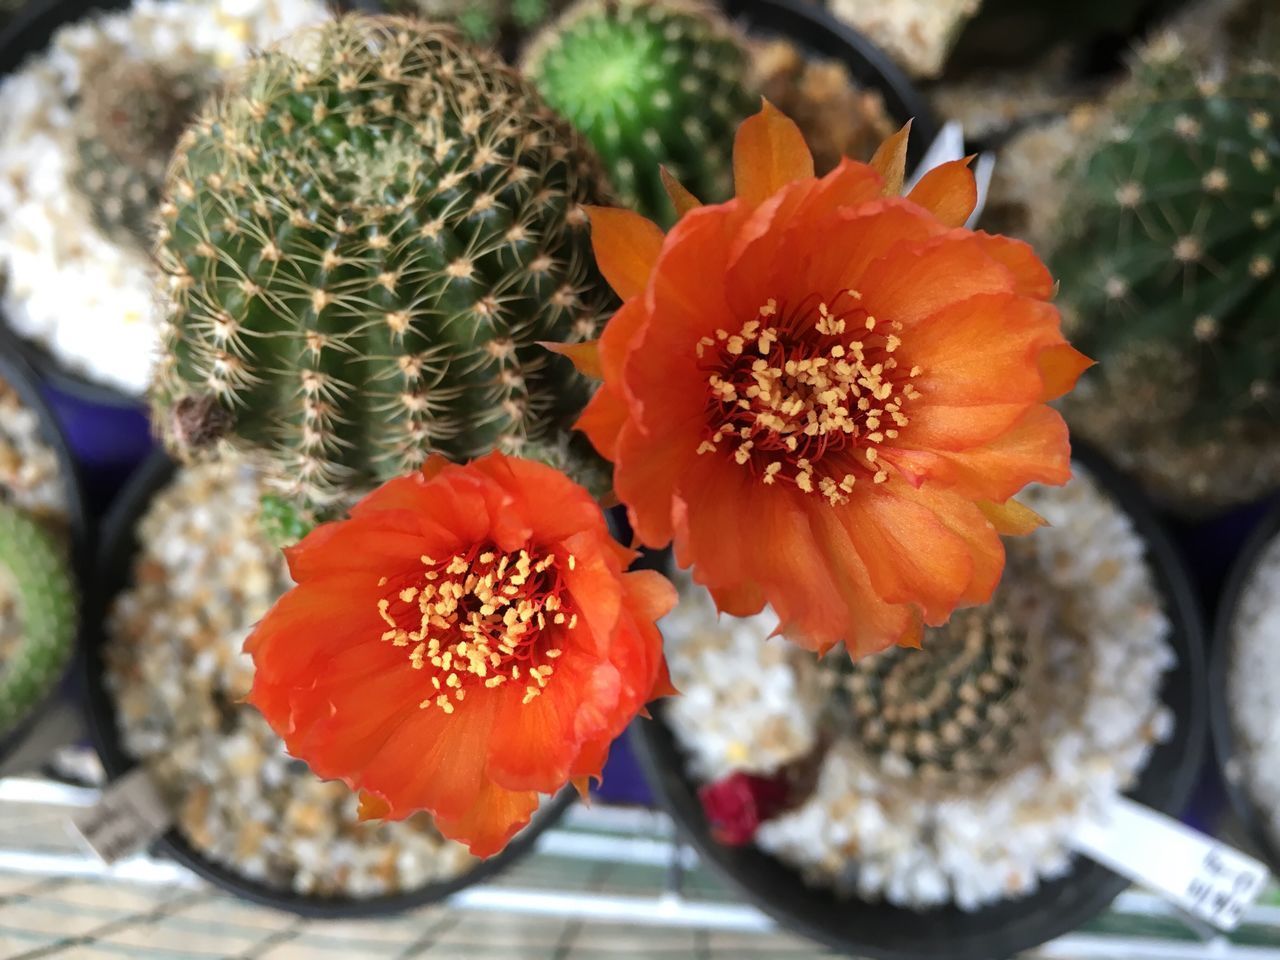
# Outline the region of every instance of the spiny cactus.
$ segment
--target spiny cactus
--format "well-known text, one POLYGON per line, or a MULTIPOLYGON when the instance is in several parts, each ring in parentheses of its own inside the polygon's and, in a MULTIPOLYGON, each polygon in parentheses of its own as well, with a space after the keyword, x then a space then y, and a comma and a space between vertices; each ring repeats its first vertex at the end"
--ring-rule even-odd
POLYGON ((13 505, 0 500, 0 654, 0 736, 9 731, 52 689, 73 653, 78 620, 76 592, 64 550, 51 535, 32 518, 13 505))
POLYGON ((588 396, 586 380, 539 342, 591 339, 614 300, 595 268, 583 205, 604 200, 598 164, 590 148, 494 55, 467 47, 451 29, 400 19, 351 16, 313 28, 254 60, 235 89, 211 106, 181 140, 167 187, 159 256, 173 295, 152 395, 155 418, 171 451, 189 458, 221 436, 266 461, 276 486, 304 507, 330 505, 366 485, 415 468, 433 451, 459 461, 497 448, 527 455, 560 441, 588 396))
POLYGON ((562 0, 395 0, 386 6, 389 12, 416 16, 429 21, 443 21, 455 24, 468 40, 484 46, 518 44, 519 38, 544 23, 562 4, 562 0))
POLYGON ((1150 50, 1109 120, 1106 137, 1073 171, 1065 205, 1064 236, 1051 258, 1074 343, 1101 362, 1066 408, 1075 428, 1142 476, 1164 500, 1192 509, 1254 497, 1275 485, 1280 453, 1280 100, 1280 73, 1274 65, 1258 64, 1235 70, 1221 79, 1200 76, 1172 44, 1150 50))
POLYGON ((921 649, 895 648, 852 663, 842 656, 823 664, 836 672, 830 719, 836 728, 852 733, 866 753, 880 758, 884 774, 941 792, 976 788, 1027 761, 1035 742, 1037 700, 1043 678, 1042 636, 1044 623, 1030 622, 1026 613, 1027 585, 1003 585, 991 605, 959 612, 943 627, 928 631, 921 649))
POLYGON ((73 183, 89 201, 96 224, 109 236, 118 240, 133 240, 149 248, 151 230, 169 159, 178 139, 214 83, 212 69, 186 65, 180 68, 156 61, 140 61, 129 57, 125 51, 109 46, 86 66, 80 96, 72 114, 76 138, 77 161, 72 173, 73 183))
POLYGON ((758 96, 750 87, 748 54, 733 28, 719 12, 694 0, 582 0, 535 38, 524 58, 524 72, 548 101, 591 139, 602 157, 622 200, 663 225, 673 222, 674 210, 662 186, 659 168, 663 165, 701 201, 725 201, 732 192, 731 149, 737 125, 759 106, 758 96))

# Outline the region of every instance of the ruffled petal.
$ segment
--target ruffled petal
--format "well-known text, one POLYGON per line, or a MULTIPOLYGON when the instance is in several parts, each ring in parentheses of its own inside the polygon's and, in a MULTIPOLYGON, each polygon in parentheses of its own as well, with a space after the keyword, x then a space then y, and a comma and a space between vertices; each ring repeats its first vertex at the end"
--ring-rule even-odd
POLYGON ((666 166, 659 166, 659 172, 663 186, 676 212, 678 218, 703 205, 698 199, 672 175, 666 166))
POLYGON ((573 425, 575 429, 584 433, 601 456, 611 461, 618 460, 618 445, 621 432, 629 419, 629 411, 621 389, 613 384, 605 383, 595 393, 573 425))
POLYGON ((1039 399, 1046 402, 1061 397, 1073 388, 1081 375, 1096 362, 1066 343, 1059 343, 1041 351, 1036 361, 1044 385, 1039 399))
POLYGON ((585 376, 595 379, 602 379, 604 375, 598 341, 589 341, 574 343, 565 343, 549 341, 538 341, 539 345, 570 360, 576 370, 585 376))
POLYGON ((476 857, 489 857, 501 851, 512 838, 530 822, 539 805, 539 795, 531 791, 513 791, 505 789, 490 781, 485 781, 482 785, 471 805, 459 815, 446 817, 438 816, 436 822, 439 829, 447 836, 466 844, 476 857))
POLYGON ((1016 500, 1011 499, 1003 503, 979 500, 976 504, 999 534, 1010 536, 1022 536, 1027 535, 1048 524, 1046 520, 1037 513, 1016 500))
POLYGON ((982 246, 988 256, 1004 265, 1010 272, 1015 281, 1014 292, 1020 295, 1045 300, 1051 297, 1056 286, 1046 266, 1028 243, 1008 237, 988 234, 980 231, 972 234, 974 241, 982 246))

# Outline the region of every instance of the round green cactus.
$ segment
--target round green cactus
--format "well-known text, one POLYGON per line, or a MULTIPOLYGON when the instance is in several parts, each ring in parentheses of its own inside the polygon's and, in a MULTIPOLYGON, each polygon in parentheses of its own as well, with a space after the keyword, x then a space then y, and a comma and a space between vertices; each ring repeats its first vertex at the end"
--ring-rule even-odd
POLYGON ((957 612, 945 626, 930 630, 921 649, 895 648, 851 663, 844 657, 834 658, 836 674, 831 720, 836 729, 851 731, 865 751, 879 759, 885 773, 940 792, 967 790, 990 782, 1028 759, 1035 742, 1037 690, 1043 681, 1042 624, 1030 624, 1020 611, 1025 604, 1010 597, 1027 586, 1003 587, 989 606, 957 612))
POLYGON ((76 588, 63 547, 47 531, 21 509, 0 500, 0 627, 3 633, 19 637, 15 644, 5 644, 0 662, 0 735, 10 730, 47 695, 61 675, 74 651, 78 620, 76 588))
POLYGON ((659 178, 661 165, 703 202, 726 201, 732 193, 731 149, 737 125, 759 106, 758 95, 751 89, 748 54, 732 26, 715 9, 690 0, 582 0, 537 36, 523 59, 525 73, 548 101, 591 139, 603 159, 622 200, 663 225, 671 223, 676 215, 659 178))
POLYGON ((132 240, 149 248, 151 231, 169 159, 177 140, 213 85, 213 70, 187 66, 177 69, 159 62, 134 60, 118 48, 109 48, 87 65, 81 93, 72 113, 78 159, 71 173, 73 185, 87 198, 97 225, 109 236, 119 240, 132 240))
POLYGON ((389 12, 416 16, 429 21, 445 21, 455 24, 469 41, 486 46, 505 43, 517 39, 543 23, 562 5, 562 0, 393 0, 386 5, 389 12))
POLYGON ((1172 45, 1152 49, 1107 123, 1107 136, 1072 170, 1061 239, 1050 261, 1061 286, 1060 301, 1078 347, 1100 361, 1065 408, 1074 428, 1136 471, 1167 501, 1194 509, 1257 496, 1276 483, 1280 434, 1280 72, 1272 65, 1254 65, 1213 80, 1197 74, 1172 45))
POLYGON ((172 301, 152 395, 154 417, 171 451, 188 459, 223 438, 263 460, 277 488, 304 508, 328 506, 375 482, 417 467, 433 452, 459 461, 496 449, 523 455, 560 442, 588 397, 588 382, 540 342, 591 340, 615 301, 593 264, 584 205, 602 201, 602 179, 592 150, 495 56, 466 46, 451 29, 407 20, 351 16, 313 28, 254 60, 238 86, 208 109, 179 144, 162 209, 160 264, 168 275, 172 301))

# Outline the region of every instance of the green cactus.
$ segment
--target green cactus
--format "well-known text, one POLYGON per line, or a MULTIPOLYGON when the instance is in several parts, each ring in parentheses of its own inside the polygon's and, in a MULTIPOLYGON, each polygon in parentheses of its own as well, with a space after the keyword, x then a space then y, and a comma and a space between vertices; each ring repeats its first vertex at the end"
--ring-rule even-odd
POLYGON ((1062 236, 1049 262, 1060 283, 1060 301, 1077 346, 1101 362, 1065 407, 1073 427, 1136 471, 1166 501, 1193 509, 1257 496, 1275 484, 1275 455, 1280 453, 1280 142, 1280 72, 1270 64, 1240 68, 1219 79, 1207 79, 1180 57, 1178 44, 1164 44, 1150 50, 1108 118, 1106 134, 1069 175, 1062 236))
POLYGON ((700 200, 713 203, 728 199, 732 191, 731 149, 737 125, 759 107, 758 95, 750 88, 748 55, 737 33, 718 11, 693 0, 581 0, 535 38, 524 58, 524 72, 547 100, 590 138, 602 157, 622 200, 663 225, 673 222, 676 214, 663 188, 659 168, 663 165, 700 200))
POLYGON ((80 96, 73 110, 77 161, 71 173, 73 185, 87 198, 97 225, 112 239, 134 241, 149 249, 151 233, 168 162, 179 136, 193 117, 213 84, 213 70, 188 65, 178 69, 157 61, 140 61, 129 57, 125 51, 110 46, 86 66, 80 96))
POLYGON ((52 536, 23 510, 0 500, 0 654, 0 736, 9 731, 53 688, 73 653, 78 623, 76 591, 64 550, 52 536))
POLYGON ((236 89, 209 108, 179 144, 162 209, 160 260, 173 295, 152 395, 154 419, 172 452, 189 459, 222 437, 264 460, 275 486, 304 508, 333 505, 374 482, 415 468, 433 451, 459 461, 496 449, 533 456, 543 444, 558 445, 588 396, 588 382, 539 342, 591 340, 615 300, 595 268, 583 205, 603 200, 598 163, 587 145, 491 54, 466 47, 451 29, 406 20, 352 16, 316 27, 256 59, 236 89))
POLYGON ((921 649, 895 648, 851 663, 844 655, 824 661, 824 669, 836 671, 829 721, 838 729, 852 732, 864 750, 879 759, 886 775, 899 777, 920 787, 942 792, 971 789, 993 781, 1028 759, 1034 744, 1039 689, 1043 681, 1042 624, 1029 624, 1023 610, 1027 587, 1002 585, 991 605, 957 612, 944 627, 928 630, 921 649))
POLYGON ((483 46, 504 45, 509 41, 518 45, 519 38, 546 21, 561 4, 561 0, 394 0, 386 6, 389 12, 415 16, 428 21, 443 21, 455 24, 469 41, 483 46))

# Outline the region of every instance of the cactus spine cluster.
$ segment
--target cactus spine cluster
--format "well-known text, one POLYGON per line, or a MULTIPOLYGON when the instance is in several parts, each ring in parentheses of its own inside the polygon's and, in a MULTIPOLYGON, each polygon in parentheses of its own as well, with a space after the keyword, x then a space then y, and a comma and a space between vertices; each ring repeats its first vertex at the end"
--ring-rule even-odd
POLYGON ((1148 50, 1123 94, 1113 103, 1102 141, 1071 172, 1061 238, 1050 263, 1061 284, 1060 298, 1077 346, 1101 362, 1066 408, 1073 428, 1137 472, 1167 502, 1192 510, 1255 497, 1276 484, 1280 452, 1280 73, 1273 63, 1237 67, 1220 77, 1199 73, 1172 40, 1148 50))
POLYGON ((221 437, 263 459, 278 489, 305 507, 331 505, 372 483, 414 468, 433 452, 461 461, 497 448, 517 454, 560 444, 588 395, 587 381, 539 342, 591 340, 614 301, 594 265, 584 204, 602 202, 602 179, 592 150, 494 55, 467 47, 453 30, 407 20, 351 16, 308 30, 254 60, 236 87, 213 104, 181 139, 167 185, 159 252, 172 300, 152 395, 155 420, 172 451, 189 458, 221 437))
POLYGON ((0 670, 0 736, 10 730, 51 691, 73 653, 78 622, 76 591, 63 547, 45 529, 18 507, 0 500, 0 642, 7 636, 21 638, 12 647, 4 642, 0 670))
POLYGON ((1027 761, 1036 741, 1038 706, 1044 674, 1042 631, 1018 612, 1024 604, 1009 599, 1012 590, 1004 586, 989 606, 957 612, 945 626, 929 631, 921 649, 894 648, 851 664, 840 656, 832 705, 835 728, 852 732, 864 751, 879 759, 884 774, 939 793, 977 789, 1027 761))
POLYGON ((125 51, 112 47, 101 53, 86 69, 81 92, 73 112, 77 160, 72 173, 73 184, 88 200, 96 225, 108 236, 119 241, 132 240, 147 248, 169 158, 177 141, 213 85, 213 69, 190 66, 177 67, 154 61, 140 61, 129 57, 125 51))
POLYGON ((524 58, 524 72, 547 100, 590 138, 604 161, 621 199, 663 225, 673 222, 675 213, 661 183, 659 167, 664 166, 703 202, 726 201, 732 193, 730 153, 737 125, 758 107, 758 97, 750 87, 748 53, 732 27, 718 11, 693 0, 581 0, 535 38, 524 58))

